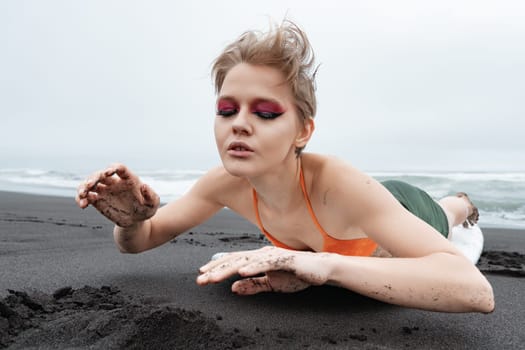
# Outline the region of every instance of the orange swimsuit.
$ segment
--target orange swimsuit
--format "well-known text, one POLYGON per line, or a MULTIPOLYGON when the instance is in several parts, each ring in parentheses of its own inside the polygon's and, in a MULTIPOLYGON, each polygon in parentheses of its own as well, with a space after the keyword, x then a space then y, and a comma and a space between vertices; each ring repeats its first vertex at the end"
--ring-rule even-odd
MULTIPOLYGON (((320 232, 323 237, 323 252, 329 252, 352 256, 369 256, 377 249, 377 244, 369 238, 360 238, 347 240, 343 240, 335 238, 326 233, 318 221, 314 213, 306 188, 302 168, 300 169, 300 183, 307 207, 313 222, 320 232)), ((260 229, 273 245, 287 249, 296 250, 278 240, 265 230, 259 214, 257 193, 255 189, 252 189, 253 197, 253 204, 258 224, 260 229)))

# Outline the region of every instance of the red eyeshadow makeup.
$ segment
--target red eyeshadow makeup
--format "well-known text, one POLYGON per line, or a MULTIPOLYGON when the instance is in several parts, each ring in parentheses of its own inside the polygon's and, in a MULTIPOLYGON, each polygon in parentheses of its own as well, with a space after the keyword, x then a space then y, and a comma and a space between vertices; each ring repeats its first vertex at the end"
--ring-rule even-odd
MULTIPOLYGON (((250 108, 250 112, 263 119, 274 119, 285 113, 285 109, 281 105, 277 103, 272 101, 259 99, 252 102, 250 108)), ((217 101, 217 115, 221 116, 226 117, 232 116, 239 112, 240 107, 233 99, 227 98, 223 98, 217 101)))
POLYGON ((227 99, 222 99, 217 102, 217 115, 225 116, 229 116, 233 115, 238 112, 238 106, 234 101, 227 99))
POLYGON ((251 107, 251 112, 255 114, 264 119, 273 119, 278 117, 284 113, 285 111, 279 104, 271 101, 264 100, 260 100, 254 102, 251 107))

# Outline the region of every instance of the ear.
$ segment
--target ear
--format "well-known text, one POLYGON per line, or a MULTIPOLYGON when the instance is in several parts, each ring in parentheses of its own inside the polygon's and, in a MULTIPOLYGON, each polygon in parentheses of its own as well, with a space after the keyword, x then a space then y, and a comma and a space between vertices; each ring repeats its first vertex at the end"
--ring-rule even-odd
POLYGON ((295 146, 298 148, 304 148, 310 139, 315 129, 315 124, 313 118, 309 117, 301 124, 303 124, 301 129, 296 138, 295 142, 295 146))

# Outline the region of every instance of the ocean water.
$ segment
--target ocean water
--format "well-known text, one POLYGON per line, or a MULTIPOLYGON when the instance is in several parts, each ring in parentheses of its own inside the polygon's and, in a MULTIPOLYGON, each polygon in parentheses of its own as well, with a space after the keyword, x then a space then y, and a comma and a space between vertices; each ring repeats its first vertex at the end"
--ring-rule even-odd
MULTIPOLYGON (((461 191, 468 193, 471 198, 480 210, 480 226, 487 227, 525 228, 525 172, 477 172, 473 173, 461 172, 449 172, 445 173, 431 172, 372 172, 371 175, 378 180, 396 179, 408 182, 425 190, 435 199, 461 191)), ((0 169, 0 190, 37 194, 44 194, 74 198, 76 189, 79 183, 85 179, 86 173, 66 172, 62 171, 38 169, 0 169)), ((205 171, 197 170, 158 170, 156 171, 136 171, 142 180, 152 186, 160 196, 163 203, 176 199, 185 193, 205 171)))

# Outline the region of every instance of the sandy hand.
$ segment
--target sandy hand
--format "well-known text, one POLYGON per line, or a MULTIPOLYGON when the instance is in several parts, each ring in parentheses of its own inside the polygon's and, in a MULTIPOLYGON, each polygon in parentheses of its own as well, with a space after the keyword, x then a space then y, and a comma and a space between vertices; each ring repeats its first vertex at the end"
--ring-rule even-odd
POLYGON ((77 204, 82 208, 92 205, 101 213, 110 220, 119 226, 124 227, 128 227, 134 224, 147 219, 154 215, 159 205, 160 201, 159 196, 147 185, 142 183, 139 178, 123 165, 117 164, 103 171, 98 172, 92 175, 83 183, 78 188, 76 199, 77 204))
POLYGON ((312 285, 320 285, 327 282, 329 272, 324 260, 329 257, 329 253, 302 252, 273 247, 266 247, 257 250, 249 251, 244 251, 227 254, 201 267, 197 283, 201 285, 220 282, 234 275, 238 274, 244 278, 235 282, 232 286, 232 290, 239 294, 247 295, 262 292, 281 292, 288 293, 300 291, 312 285))
POLYGON ((311 284, 304 281, 290 272, 284 271, 269 271, 263 276, 246 278, 236 281, 232 286, 232 291, 241 295, 251 295, 263 292, 271 292, 292 293, 307 289, 311 284))

